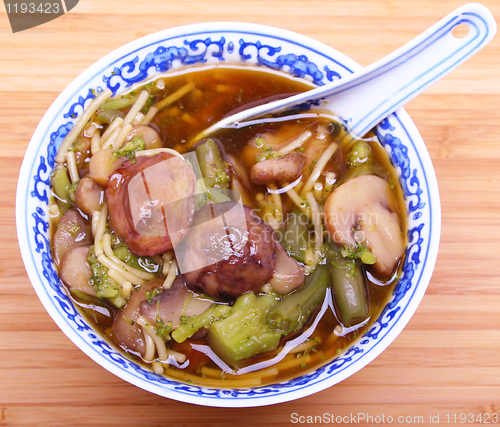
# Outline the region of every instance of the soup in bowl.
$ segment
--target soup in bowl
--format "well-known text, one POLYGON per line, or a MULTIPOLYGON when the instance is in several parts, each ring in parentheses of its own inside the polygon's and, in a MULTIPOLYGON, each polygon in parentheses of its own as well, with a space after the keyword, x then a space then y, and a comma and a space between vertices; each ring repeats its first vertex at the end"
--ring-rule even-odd
POLYGON ((403 109, 395 113, 362 139, 350 133, 342 119, 315 105, 223 129, 201 140, 196 135, 229 113, 296 94, 345 76, 360 67, 331 48, 290 32, 256 25, 221 23, 182 27, 147 36, 110 54, 85 71, 55 101, 35 132, 23 165, 18 188, 17 213, 19 240, 27 270, 39 297, 58 325, 82 350, 108 370, 131 383, 162 396, 193 403, 215 406, 256 406, 292 400, 329 387, 360 369, 386 348, 408 322, 424 293, 436 259, 439 234, 439 199, 433 169, 421 138, 403 109))

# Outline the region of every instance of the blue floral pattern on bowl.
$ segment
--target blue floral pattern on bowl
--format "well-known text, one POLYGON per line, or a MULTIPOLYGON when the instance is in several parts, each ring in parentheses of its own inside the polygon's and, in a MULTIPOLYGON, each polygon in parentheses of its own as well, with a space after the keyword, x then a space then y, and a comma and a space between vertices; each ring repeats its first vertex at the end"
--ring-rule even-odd
MULTIPOLYGON (((401 278, 395 288, 391 299, 371 328, 348 350, 317 370, 278 384, 246 389, 226 390, 185 384, 156 374, 125 357, 95 332, 71 302, 58 278, 50 252, 48 207, 50 187, 49 180, 57 148, 87 104, 102 88, 107 87, 115 94, 158 74, 190 66, 210 64, 249 64, 286 72, 296 77, 305 78, 319 86, 347 75, 358 66, 331 49, 317 49, 306 46, 312 41, 297 36, 299 41, 275 36, 260 26, 258 31, 216 30, 186 33, 176 37, 159 37, 152 43, 144 43, 130 53, 116 53, 105 67, 93 66, 87 73, 87 80, 70 93, 63 93, 67 99, 46 122, 45 132, 37 143, 37 153, 30 164, 22 166, 29 175, 28 182, 29 190, 22 194, 26 228, 29 257, 23 253, 27 267, 32 264, 36 270, 30 277, 40 298, 52 315, 55 309, 58 313, 57 323, 67 334, 76 332, 79 338, 69 337, 99 363, 119 376, 155 393, 175 399, 190 402, 192 395, 199 399, 197 403, 215 406, 261 405, 288 400, 320 390, 345 378, 352 366, 360 365, 354 371, 363 366, 388 345, 386 336, 407 323, 401 319, 416 292, 428 251, 431 231, 429 226, 432 215, 429 194, 428 177, 424 174, 421 156, 417 151, 414 132, 408 132, 406 126, 411 122, 402 111, 394 114, 380 124, 377 130, 379 139, 390 154, 394 165, 400 172, 400 180, 408 211, 408 244, 401 278)), ((427 284, 419 285, 422 294, 427 284)))

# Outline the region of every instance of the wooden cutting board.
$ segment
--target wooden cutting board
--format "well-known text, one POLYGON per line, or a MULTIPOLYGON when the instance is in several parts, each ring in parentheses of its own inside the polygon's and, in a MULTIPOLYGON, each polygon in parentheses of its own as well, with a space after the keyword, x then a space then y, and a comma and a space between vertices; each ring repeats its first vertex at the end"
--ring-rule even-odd
MULTIPOLYGON (((277 26, 315 38, 366 65, 393 51, 463 3, 455 0, 383 1, 283 0, 197 0, 178 1, 81 0, 72 11, 42 26, 12 34, 4 6, 0 6, 0 322, 0 425, 198 425, 281 426, 315 420, 299 417, 320 416, 324 424, 340 415, 346 424, 366 425, 407 419, 423 425, 438 422, 448 424, 473 421, 500 421, 500 405, 500 40, 498 35, 485 49, 406 106, 428 147, 437 174, 442 202, 442 238, 435 272, 427 292, 416 314, 395 342, 367 367, 338 385, 295 402, 249 410, 204 408, 165 399, 136 388, 107 372, 76 348, 51 320, 32 289, 20 257, 15 228, 15 192, 20 165, 28 143, 40 119, 59 93, 81 72, 105 54, 130 41, 165 28, 206 21, 243 21, 277 26)), ((484 0, 495 16, 500 17, 500 0, 484 0)))

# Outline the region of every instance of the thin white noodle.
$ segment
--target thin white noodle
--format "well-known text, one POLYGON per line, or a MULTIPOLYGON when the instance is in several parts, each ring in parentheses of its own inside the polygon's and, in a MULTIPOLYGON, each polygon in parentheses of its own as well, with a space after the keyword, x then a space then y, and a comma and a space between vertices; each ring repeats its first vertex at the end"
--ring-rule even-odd
POLYGON ((154 117, 158 111, 157 107, 151 106, 146 115, 142 121, 141 124, 148 124, 154 117))
POLYGON ((103 254, 100 254, 97 259, 100 263, 110 270, 112 269, 117 270, 118 273, 133 284, 136 285, 141 285, 145 283, 144 280, 125 270, 119 265, 115 263, 103 254))
POLYGON ((316 182, 313 187, 314 196, 316 200, 319 204, 323 196, 323 184, 319 182, 316 182))
POLYGON ((117 136, 113 143, 113 149, 116 150, 120 149, 123 145, 127 136, 131 132, 133 128, 131 124, 127 122, 122 128, 120 132, 117 136))
POLYGON ((144 114, 140 112, 138 113, 137 113, 135 118, 132 123, 135 124, 141 124, 145 117, 145 114, 144 114))
POLYGON ((100 107, 112 94, 112 93, 108 88, 99 93, 96 97, 91 100, 88 106, 84 111, 81 116, 73 126, 69 133, 67 134, 62 143, 55 158, 56 163, 64 163, 66 158, 65 154, 71 146, 85 126, 92 116, 100 107))
POLYGON ((162 255, 162 259, 163 263, 162 268, 162 275, 166 277, 168 276, 168 274, 172 259, 173 259, 174 253, 173 251, 168 251, 168 252, 162 255))
POLYGON ((60 210, 58 205, 56 204, 58 203, 51 203, 48 208, 49 212, 49 214, 53 217, 58 217, 60 213, 60 210))
POLYGON ((174 255, 174 251, 172 250, 169 251, 162 255, 162 258, 164 262, 169 262, 173 259, 174 255))
POLYGON ((108 138, 103 142, 101 138, 101 148, 106 149, 112 149, 114 145, 115 140, 116 140, 122 129, 121 127, 116 127, 108 138))
POLYGON ((313 338, 312 338, 293 348, 289 351, 289 354, 294 354, 305 351, 310 349, 316 345, 321 343, 321 340, 317 340, 313 338))
POLYGON ((104 233, 103 237, 102 238, 102 243, 104 254, 109 258, 113 257, 114 255, 114 253, 111 247, 111 235, 108 233, 104 233))
POLYGON ((68 169, 69 174, 72 182, 72 184, 74 184, 79 181, 79 176, 76 164, 75 152, 73 151, 67 151, 66 154, 66 158, 68 169))
POLYGON ((285 155, 301 147, 312 135, 312 133, 308 130, 299 135, 296 139, 292 141, 287 145, 279 150, 279 152, 285 155))
POLYGON ((140 270, 130 266, 121 260, 113 254, 110 258, 110 260, 117 264, 117 265, 122 267, 125 270, 141 279, 146 280, 151 280, 155 278, 155 275, 151 273, 140 270))
POLYGON ((151 338, 154 342, 159 357, 161 361, 168 361, 168 351, 165 344, 164 340, 156 334, 156 327, 148 323, 146 319, 142 316, 137 317, 137 323, 145 329, 147 333, 151 338))
POLYGON ((262 292, 268 294, 273 290, 272 286, 268 283, 267 283, 259 290, 262 292))
POLYGON ((325 182, 323 191, 323 195, 326 199, 332 193, 333 187, 336 181, 336 176, 335 172, 330 171, 326 171, 328 172, 325 172, 325 182))
POLYGON ((107 216, 107 206, 108 205, 104 204, 101 210, 101 214, 99 220, 99 222, 96 228, 94 246, 94 252, 97 257, 103 254, 102 239, 106 228, 107 216))
MULTIPOLYGON (((155 343, 144 326, 140 325, 143 333, 145 344, 145 349, 144 360, 147 361, 153 361, 155 353, 156 348, 155 343)), ((139 323, 138 320, 137 323, 139 323)))
POLYGON ((163 366, 160 362, 156 361, 152 362, 152 367, 154 372, 159 375, 163 375, 165 370, 163 366))
POLYGON ((286 192, 286 193, 290 198, 308 217, 309 218, 311 218, 311 214, 310 209, 307 208, 307 206, 306 202, 302 199, 300 197, 295 191, 293 188, 289 188, 286 192))
POLYGON ((151 149, 139 151, 138 150, 135 154, 136 157, 144 156, 148 156, 151 157, 164 152, 172 154, 177 156, 185 160, 185 158, 178 152, 172 149, 166 148, 154 148, 156 149, 151 149))
POLYGON ((114 132, 117 127, 121 127, 124 122, 122 118, 120 117, 115 117, 111 122, 106 130, 102 135, 101 138, 101 146, 102 146, 113 132, 114 132))
POLYGON ((154 105, 154 106, 158 111, 166 107, 179 99, 194 89, 195 87, 194 83, 190 82, 185 85, 172 94, 168 96, 154 105))
POLYGON ((94 154, 100 149, 101 145, 101 141, 100 132, 98 131, 96 131, 93 135, 91 139, 91 152, 92 156, 94 154))
POLYGON ((175 259, 171 262, 169 269, 168 274, 163 284, 163 288, 166 289, 170 289, 177 275, 177 263, 175 259))
POLYGON ((302 190, 300 194, 305 194, 310 191, 322 172, 327 163, 333 155, 338 148, 338 144, 334 141, 324 152, 320 157, 313 170, 308 180, 302 190))
POLYGON ((125 123, 131 123, 135 120, 136 116, 144 106, 148 99, 150 95, 148 91, 144 90, 139 94, 139 95, 129 111, 126 116, 124 120, 125 123))
POLYGON ((274 190, 271 192, 271 196, 273 200, 274 206, 275 204, 275 209, 273 213, 275 218, 278 223, 281 223, 283 219, 282 208, 281 196, 280 195, 277 191, 277 189, 276 185, 272 184, 268 184, 269 189, 274 190))
POLYGON ((280 226, 275 217, 272 213, 268 212, 264 215, 263 220, 274 230, 276 231, 279 230, 280 226))
POLYGON ((113 268, 108 270, 108 276, 116 282, 121 286, 123 287, 123 285, 130 282, 120 274, 117 270, 113 268))
POLYGON ((314 228, 315 236, 314 259, 314 264, 317 265, 321 257, 320 253, 323 240, 323 234, 322 230, 323 228, 321 218, 321 214, 316 200, 312 192, 308 192, 306 195, 306 198, 311 208, 312 214, 312 219, 314 228))
POLYGON ((88 138, 92 138, 96 131, 99 129, 97 124, 95 123, 91 123, 84 132, 84 136, 88 138))
POLYGON ((311 248, 313 247, 307 247, 304 257, 305 259, 305 263, 307 267, 311 267, 313 265, 314 261, 314 250, 311 248))
POLYGON ((124 297, 124 298, 128 298, 131 296, 133 288, 134 288, 131 282, 130 281, 126 281, 122 286, 122 293, 124 297))
POLYGON ((97 227, 99 223, 101 215, 101 211, 100 211, 97 210, 92 212, 92 224, 91 222, 92 235, 95 236, 96 234, 97 227))
POLYGON ((185 354, 169 349, 168 352, 169 352, 169 356, 174 357, 175 361, 181 364, 185 362, 187 358, 185 354))

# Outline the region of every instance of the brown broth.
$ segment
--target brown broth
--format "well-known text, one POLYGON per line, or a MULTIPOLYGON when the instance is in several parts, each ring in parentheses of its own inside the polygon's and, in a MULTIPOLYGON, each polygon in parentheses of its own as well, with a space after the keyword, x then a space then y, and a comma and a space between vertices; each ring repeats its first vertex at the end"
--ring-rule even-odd
MULTIPOLYGON (((193 137, 231 112, 260 103, 306 91, 312 87, 309 83, 277 73, 241 67, 208 67, 202 70, 181 72, 171 76, 165 75, 145 85, 155 96, 154 103, 164 99, 187 84, 193 83, 196 88, 155 115, 151 125, 159 131, 164 147, 174 149, 182 153, 192 150, 193 137)), ((371 326, 373 320, 377 318, 392 292, 396 279, 386 287, 367 279, 370 304, 370 321, 364 326, 343 336, 333 335, 333 331, 339 323, 334 313, 328 308, 312 335, 316 343, 307 350, 288 355, 275 366, 281 367, 277 374, 271 365, 263 370, 264 378, 258 371, 236 376, 225 373, 207 356, 192 349, 191 344, 208 344, 204 339, 199 340, 189 339, 181 344, 170 341, 171 349, 186 354, 191 363, 183 370, 166 366, 165 375, 191 383, 222 387, 235 387, 267 384, 306 373, 330 361, 347 348, 371 326)), ((250 149, 248 142, 260 134, 286 134, 285 140, 289 140, 308 129, 312 129, 318 126, 330 127, 329 139, 341 142, 348 139, 344 128, 338 123, 333 123, 323 118, 300 116, 284 122, 275 122, 263 119, 259 124, 235 130, 224 130, 214 135, 222 142, 225 152, 238 160, 248 175, 255 160, 255 150, 250 149)), ((391 164, 387 154, 378 142, 372 138, 367 140, 382 174, 394 187, 400 210, 399 214, 405 227, 405 217, 404 204, 396 173, 391 164)), ((346 150, 340 149, 327 164, 325 171, 331 170, 337 172, 337 184, 341 182, 345 172, 346 150)), ((100 323, 101 316, 87 315, 87 317, 114 345, 118 345, 113 334, 109 316, 100 323)), ((265 201, 271 198, 266 187, 250 183, 250 187, 246 190, 252 202, 251 207, 259 211, 259 195, 263 195, 265 201)), ((280 352, 276 351, 255 357, 245 365, 269 360, 280 352)), ((286 195, 282 195, 284 214, 291 211, 294 205, 286 195)), ((144 363, 139 357, 131 355, 140 363, 144 363)))

